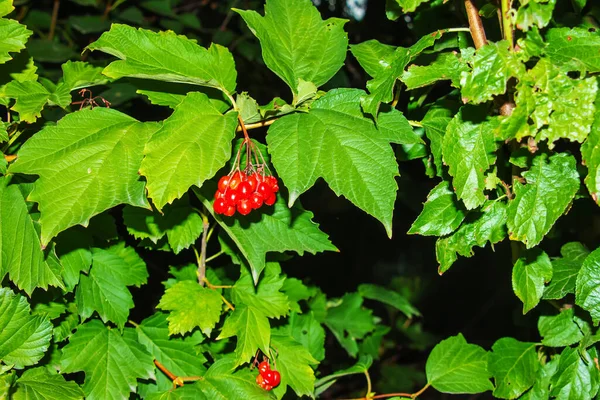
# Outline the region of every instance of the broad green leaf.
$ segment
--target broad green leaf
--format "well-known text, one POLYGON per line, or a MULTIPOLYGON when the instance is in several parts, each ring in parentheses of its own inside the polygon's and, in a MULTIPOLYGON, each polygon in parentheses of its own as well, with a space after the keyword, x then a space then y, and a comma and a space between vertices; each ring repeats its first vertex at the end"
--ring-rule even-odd
POLYGON ((506 238, 506 228, 505 226, 507 213, 505 204, 501 202, 492 202, 483 206, 481 211, 472 211, 457 231, 446 237, 439 238, 436 244, 436 258, 440 265, 437 271, 441 274, 448 270, 457 259, 457 253, 464 257, 472 257, 474 246, 484 247, 489 241, 492 245, 506 238))
POLYGON ((511 240, 519 240, 526 244, 527 248, 531 248, 539 244, 557 220, 566 210, 579 188, 579 175, 576 169, 576 162, 573 156, 565 153, 552 155, 549 159, 545 154, 536 157, 531 168, 522 174, 528 183, 524 185, 517 181, 514 185, 515 198, 509 203, 507 225, 511 240))
POLYGON ((26 366, 34 365, 43 357, 49 346, 52 335, 52 325, 46 316, 34 316, 30 314, 30 307, 25 297, 15 294, 8 288, 1 287, 0 292, 0 360, 7 365, 14 364, 15 368, 21 369, 26 366))
POLYGON ((368 356, 361 356, 356 364, 346 369, 338 371, 332 374, 319 379, 315 383, 316 393, 314 394, 319 395, 334 383, 340 378, 346 376, 358 374, 363 374, 367 372, 371 366, 373 361, 372 357, 368 356))
POLYGON ((231 158, 231 142, 234 138, 237 125, 237 113, 230 113, 223 115, 212 105, 205 93, 191 92, 179 105, 171 116, 166 120, 148 143, 144 151, 145 156, 139 172, 147 178, 148 194, 159 211, 174 200, 182 197, 193 184, 201 188, 204 181, 212 177, 231 158))
POLYGON ((0 0, 0 17, 3 17, 7 15, 14 10, 13 1, 14 0, 0 0))
POLYGON ((270 127, 267 140, 273 163, 279 175, 290 192, 290 206, 303 193, 313 186, 318 177, 324 178, 337 195, 343 195, 355 205, 381 221, 390 237, 393 210, 397 187, 394 177, 398 175, 398 168, 393 151, 387 139, 375 127, 371 120, 364 118, 360 109, 360 97, 365 93, 355 89, 337 89, 330 92, 313 103, 310 113, 289 115, 278 120, 270 127))
POLYGON ((283 283, 281 290, 284 293, 288 299, 290 311, 295 312, 302 313, 301 308, 299 302, 302 300, 307 300, 313 295, 312 290, 303 284, 301 280, 294 278, 286 277, 283 283))
POLYGON ((590 312, 592 319, 596 322, 600 320, 600 247, 586 257, 578 274, 576 284, 576 304, 590 312))
POLYGON ((589 135, 581 147, 581 151, 583 162, 587 167, 588 173, 585 179, 585 183, 592 197, 597 204, 600 204, 600 92, 599 90, 594 105, 595 109, 594 118, 590 130, 589 135))
POLYGON ((560 310, 560 314, 553 316, 540 316, 538 323, 538 328, 539 332, 542 337, 542 344, 546 346, 555 347, 560 347, 569 346, 580 341, 583 337, 581 330, 574 320, 574 309, 572 308, 560 310))
POLYGON ((137 174, 143 157, 142 151, 147 140, 159 127, 155 122, 142 123, 116 110, 97 107, 91 110, 83 110, 67 115, 55 125, 48 125, 25 143, 18 153, 17 161, 9 167, 9 172, 40 175, 28 200, 39 202, 42 245, 47 245, 52 238, 65 229, 78 224, 86 226, 91 217, 122 203, 140 207, 148 207, 145 191, 145 184, 137 174))
POLYGON ((456 200, 455 193, 451 190, 447 181, 443 181, 430 191, 421 213, 413 224, 408 232, 410 234, 418 234, 426 236, 441 236, 449 234, 456 230, 465 218, 465 213, 463 208, 456 200))
POLYGON ((220 320, 222 301, 219 292, 199 285, 198 282, 188 281, 181 281, 170 288, 166 290, 159 303, 157 308, 169 312, 168 320, 169 322, 169 335, 182 334, 193 331, 197 326, 205 335, 209 336, 216 323, 220 320))
POLYGON ((347 293, 341 300, 340 304, 327 310, 327 315, 324 322, 326 326, 330 329, 339 342, 352 357, 356 357, 358 350, 356 339, 361 339, 375 328, 372 315, 372 311, 362 307, 363 299, 358 293, 347 293))
POLYGON ((74 400, 83 399, 84 394, 80 387, 73 381, 67 381, 61 374, 51 373, 49 369, 42 367, 31 369, 24 372, 22 376, 16 381, 16 389, 12 395, 11 399, 16 400, 74 400))
POLYGON ((112 24, 110 31, 103 33, 98 40, 89 45, 87 49, 100 51, 113 55, 121 60, 110 63, 102 72, 107 76, 114 79, 125 77, 140 78, 183 83, 214 87, 229 93, 235 91, 237 74, 232 54, 225 48, 214 43, 208 50, 200 46, 193 40, 177 35, 171 31, 163 32, 155 32, 120 24, 112 24))
MULTIPOLYGON (((588 351, 584 350, 581 354, 577 349, 566 347, 561 353, 557 370, 552 379, 552 387, 550 395, 559 400, 569 399, 586 400, 591 400, 596 394, 598 390, 599 373, 596 367, 591 355, 588 351)), ((596 353, 594 348, 592 353, 596 353)))
POLYGON ((60 266, 50 260, 45 258, 36 225, 28 211, 28 206, 17 185, 8 185, 10 179, 3 176, 0 180, 0 279, 8 273, 10 280, 30 296, 37 286, 45 290, 50 286, 64 288, 63 282, 60 275, 60 266))
POLYGON ((587 29, 577 27, 572 29, 566 28, 560 28, 550 29, 546 35, 547 46, 545 52, 551 61, 559 65, 561 69, 595 72, 600 72, 600 53, 596 50, 600 44, 600 35, 597 30, 592 31, 587 29))
MULTIPOLYGON (((403 13, 407 13, 415 11, 419 5, 428 2, 432 0, 388 0, 386 10, 389 14, 394 9, 390 3, 395 3, 394 6, 400 7, 403 13)), ((394 18, 387 17, 391 19, 396 19, 394 18)))
POLYGON ((384 337, 391 331, 390 327, 383 325, 378 325, 374 331, 367 335, 359 345, 359 355, 368 355, 378 360, 381 358, 381 352, 382 346, 386 346, 383 341, 384 337))
POLYGON ((494 134, 493 130, 496 125, 496 120, 485 120, 485 113, 482 107, 464 106, 448 125, 443 141, 442 149, 444 162, 449 166, 449 172, 453 178, 452 183, 458 199, 463 201, 467 209, 471 210, 483 204, 487 200, 484 194, 485 184, 485 173, 491 165, 495 163, 497 146, 494 140, 494 134))
POLYGON ((423 140, 416 134, 406 118, 400 111, 392 107, 389 111, 381 112, 378 117, 377 127, 380 132, 384 134, 389 142, 392 143, 407 145, 416 144, 424 144, 423 140))
POLYGON ((536 376, 536 380, 532 388, 519 398, 522 400, 546 400, 550 398, 550 382, 557 369, 560 357, 556 356, 555 357, 540 368, 539 368, 536 376))
POLYGON ((275 393, 280 396, 286 393, 288 385, 292 388, 298 397, 307 396, 312 397, 315 384, 315 376, 311 365, 315 365, 319 362, 314 359, 310 353, 305 347, 290 336, 284 335, 272 335, 271 344, 277 351, 276 356, 277 368, 281 375, 281 382, 279 386, 274 389, 275 393))
POLYGON ((521 2, 516 15, 516 25, 519 30, 528 31, 531 27, 536 26, 541 29, 545 27, 551 20, 556 2, 556 0, 528 0, 521 2))
POLYGON ((72 373, 81 371, 85 373, 85 378, 83 390, 88 400, 124 399, 129 397, 130 392, 134 392, 137 385, 137 379, 147 379, 154 378, 154 366, 152 356, 146 352, 145 348, 137 342, 135 330, 126 327, 122 335, 115 329, 110 329, 102 324, 99 320, 92 320, 78 328, 76 333, 70 338, 69 342, 62 350, 62 356, 60 362, 62 373, 72 373))
POLYGON ((383 44, 375 40, 368 40, 358 44, 350 45, 350 50, 353 55, 358 61, 363 69, 372 77, 375 77, 384 72, 387 66, 386 64, 381 62, 381 60, 393 57, 396 49, 394 46, 383 44))
POLYGON ((425 131, 425 133, 430 143, 430 149, 436 169, 436 174, 441 177, 444 169, 442 160, 443 140, 448 125, 452 119, 454 114, 450 108, 445 106, 442 104, 436 104, 428 110, 421 122, 425 131))
POLYGON ((548 282, 552 279, 553 268, 550 260, 546 253, 538 249, 527 252, 514 263, 512 274, 512 284, 513 290, 517 296, 523 303, 523 315, 534 308, 539 302, 544 291, 544 284, 548 282))
POLYGON ((51 94, 43 85, 36 81, 27 81, 21 82, 14 80, 9 83, 3 88, 1 96, 15 99, 15 104, 10 108, 14 111, 18 112, 21 120, 30 123, 34 123, 41 114, 42 109, 50 97, 51 94))
POLYGON ((411 318, 415 316, 421 316, 420 312, 401 294, 374 284, 361 284, 358 288, 358 294, 364 298, 375 300, 384 303, 393 307, 405 314, 407 318, 411 318))
POLYGON ((79 56, 70 46, 62 43, 58 40, 51 40, 41 39, 32 39, 27 42, 27 51, 33 58, 37 62, 62 63, 79 56))
POLYGON ((67 310, 65 314, 58 319, 55 323, 55 327, 53 333, 55 343, 61 342, 67 339, 71 336, 74 331, 76 327, 80 325, 80 319, 78 311, 75 302, 70 302, 67 306, 67 310))
POLYGON ((538 360, 535 343, 521 342, 509 337, 499 339, 493 344, 489 360, 489 369, 495 381, 494 396, 498 398, 509 399, 517 398, 534 384, 537 372, 540 367, 540 363, 538 360))
MULTIPOLYGON (((15 53, 19 52, 25 48, 25 44, 30 36, 34 33, 26 28, 26 26, 21 24, 14 20, 1 18, 0 21, 0 65, 12 59, 9 53, 15 53)), ((8 13, 9 7, 12 9, 12 4, 8 3, 0 12, 1 13, 8 13)))
POLYGON ((450 80, 453 87, 460 87, 460 81, 461 73, 470 71, 464 62, 461 61, 455 53, 441 53, 436 60, 429 64, 424 66, 412 65, 403 73, 400 79, 406 86, 407 90, 411 90, 430 85, 438 81, 445 80, 450 80))
POLYGON ((265 6, 265 13, 264 17, 254 11, 245 11, 234 9, 244 20, 254 35, 260 40, 263 58, 267 66, 288 84, 294 94, 294 104, 297 104, 298 87, 301 79, 307 82, 311 82, 318 87, 328 82, 344 64, 349 39, 343 29, 346 20, 335 18, 322 20, 319 12, 310 0, 267 0, 265 6))
POLYGON ((310 353, 313 358, 320 362, 325 358, 325 331, 321 324, 316 320, 312 312, 300 314, 294 312, 290 314, 288 325, 280 328, 278 332, 289 335, 304 346, 310 353))
POLYGON ((270 329, 270 325, 268 319, 262 311, 254 307, 249 307, 242 303, 236 306, 235 310, 226 319, 220 334, 217 339, 223 339, 234 336, 238 338, 235 353, 236 366, 249 362, 259 349, 265 354, 269 354, 271 334, 270 329))
POLYGON ((509 43, 504 40, 497 42, 491 42, 477 50, 476 54, 470 63, 472 67, 472 72, 462 72, 460 81, 462 101, 477 104, 493 99, 494 95, 504 94, 508 80, 512 77, 519 77, 525 73, 525 68, 516 54, 509 49, 509 43))
POLYGON ((491 374, 488 370, 488 353, 479 346, 467 343, 462 333, 442 341, 435 346, 428 357, 425 369, 428 383, 437 390, 443 393, 461 394, 474 393, 479 393, 494 389, 494 387, 490 381, 491 374))
MULTIPOLYGON (((313 214, 303 209, 300 204, 296 204, 290 210, 280 192, 277 201, 272 210, 255 212, 245 217, 228 218, 213 214, 216 221, 237 246, 240 252, 249 264, 254 282, 257 283, 260 275, 266 264, 266 254, 270 252, 277 252, 294 251, 302 255, 305 251, 313 254, 323 251, 337 251, 336 247, 332 245, 326 234, 319 230, 318 225, 312 221, 313 214)), ((201 191, 195 191, 206 207, 212 211, 212 200, 217 185, 213 183, 201 191)))
POLYGON ((57 85, 56 89, 50 97, 50 100, 61 107, 66 108, 72 102, 71 91, 98 85, 106 84, 109 80, 102 74, 102 68, 83 62, 75 62, 69 61, 62 65, 63 76, 57 85))
POLYGON ((92 262, 92 257, 91 248, 93 243, 93 239, 89 232, 80 226, 75 226, 61 233, 56 240, 56 252, 63 267, 62 276, 68 293, 73 290, 79 282, 80 278, 80 272, 88 272, 92 262))
POLYGON ((579 242, 572 242, 564 245, 561 249, 562 258, 552 260, 553 273, 551 282, 545 289, 543 299, 561 299, 569 293, 575 293, 576 282, 577 276, 582 266, 583 262, 590 252, 579 242))
POLYGON ((137 254, 133 248, 127 246, 122 242, 106 249, 94 248, 92 252, 92 266, 88 275, 82 275, 75 294, 78 311, 83 320, 90 318, 96 310, 104 322, 111 321, 122 329, 127 321, 130 309, 134 307, 133 298, 127 286, 140 286, 146 283, 148 276, 145 263, 137 254))
POLYGON ((110 21, 100 15, 71 15, 68 20, 69 25, 74 29, 84 35, 96 33, 100 33, 108 30, 111 26, 110 21))

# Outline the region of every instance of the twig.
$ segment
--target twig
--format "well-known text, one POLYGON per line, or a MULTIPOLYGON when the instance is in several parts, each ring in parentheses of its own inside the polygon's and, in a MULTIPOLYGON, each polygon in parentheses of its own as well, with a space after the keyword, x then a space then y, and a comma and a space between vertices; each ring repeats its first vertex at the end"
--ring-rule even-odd
POLYGON ((102 19, 106 20, 109 14, 112 9, 112 5, 113 1, 111 0, 107 0, 105 9, 103 14, 102 19))
MULTIPOLYGON (((268 126, 274 123, 278 118, 272 118, 274 119, 265 120, 255 123, 245 125, 246 130, 249 130, 263 127, 268 126)), ((237 133, 242 131, 242 127, 238 125, 237 129, 237 133)))
POLYGON ((507 197, 508 197, 509 200, 512 200, 513 196, 512 192, 511 191, 510 186, 505 182, 501 180, 500 181, 501 185, 503 186, 507 197))
POLYGON ((430 383, 427 383, 422 389, 417 392, 413 393, 411 396, 413 399, 419 396, 424 392, 427 390, 430 385, 430 383))
POLYGON ((205 277, 203 280, 203 281, 209 289, 230 289, 234 286, 230 285, 213 285, 213 284, 209 282, 209 280, 205 277))
POLYGON ((423 127, 422 123, 417 121, 410 120, 408 121, 410 126, 415 127, 423 127))
POLYGON ((368 397, 371 393, 372 389, 372 385, 370 377, 368 370, 365 370, 364 372, 367 382, 367 393, 366 397, 368 397))
POLYGON ((48 40, 52 40, 54 37, 56 25, 57 23, 58 13, 60 5, 60 0, 54 0, 53 8, 52 12, 51 23, 49 32, 48 36, 48 40))
POLYGON ((224 251, 222 250, 217 253, 207 258, 206 257, 205 263, 207 263, 215 259, 221 255, 224 254, 224 251))
POLYGON ((465 0, 465 5, 466 11, 468 18, 471 35, 473 39, 476 49, 478 49, 487 44, 486 36, 482 21, 479 14, 477 7, 473 4, 472 0, 465 0))
POLYGON ((233 10, 239 1, 240 0, 233 0, 227 14, 219 28, 220 31, 225 31, 228 24, 233 16, 233 10))
POLYGON ((175 388, 178 386, 183 387, 185 382, 192 382, 204 379, 199 376, 178 377, 171 372, 163 365, 157 360, 154 360, 154 364, 164 373, 171 379, 175 388))
POLYGON ((195 253, 198 267, 197 272, 198 281, 201 286, 203 286, 205 281, 206 269, 206 255, 207 239, 209 226, 208 219, 206 215, 202 215, 203 228, 201 242, 200 252, 199 255, 195 247, 193 248, 195 253))
POLYGON ((511 6, 512 0, 501 0, 501 7, 502 25, 503 37, 509 42, 511 51, 514 51, 514 43, 513 30, 511 18, 511 6))

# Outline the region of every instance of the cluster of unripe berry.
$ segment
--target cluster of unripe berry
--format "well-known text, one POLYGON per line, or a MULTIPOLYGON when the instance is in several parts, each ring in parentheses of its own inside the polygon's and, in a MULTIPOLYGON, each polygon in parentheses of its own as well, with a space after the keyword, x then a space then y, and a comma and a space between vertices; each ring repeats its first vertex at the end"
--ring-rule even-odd
POLYGON ((224 176, 218 181, 218 189, 215 195, 215 201, 213 206, 215 214, 221 214, 227 216, 233 216, 236 211, 243 215, 248 215, 252 210, 260 208, 264 204, 271 207, 276 201, 276 194, 279 190, 278 180, 273 176, 265 175, 258 172, 254 172, 249 175, 242 171, 237 171, 232 174, 224 176))
POLYGON ((261 362, 258 366, 259 374, 256 379, 257 384, 262 388, 269 391, 280 384, 281 378, 280 373, 275 370, 271 370, 269 363, 267 360, 261 362))

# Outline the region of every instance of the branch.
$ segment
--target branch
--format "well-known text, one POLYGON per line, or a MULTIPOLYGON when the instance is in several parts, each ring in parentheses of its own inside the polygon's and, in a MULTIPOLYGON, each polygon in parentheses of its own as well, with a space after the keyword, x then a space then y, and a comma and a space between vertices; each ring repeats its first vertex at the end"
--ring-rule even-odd
MULTIPOLYGON (((245 125, 246 130, 249 130, 263 127, 268 126, 274 123, 278 118, 272 118, 274 119, 264 120, 256 123, 250 124, 245 125)), ((238 124, 237 131, 237 132, 241 132, 243 128, 239 125, 238 124)))
POLYGON ((468 18, 470 30, 476 49, 478 49, 487 44, 486 36, 482 21, 480 17, 479 12, 477 8, 471 0, 465 0, 465 6, 468 18))
POLYGON ((199 376, 179 377, 175 375, 171 372, 163 365, 157 360, 154 360, 154 364, 173 381, 173 384, 175 388, 178 386, 183 387, 185 382, 191 382, 196 381, 204 379, 199 376))
POLYGON ((48 36, 48 40, 52 40, 54 36, 57 22, 59 8, 60 6, 60 0, 54 0, 53 8, 52 12, 51 23, 49 32, 48 36))
POLYGON ((511 16, 511 6, 512 0, 501 0, 501 9, 502 25, 503 23, 502 29, 504 38, 509 42, 511 51, 514 51, 514 39, 512 23, 511 16))

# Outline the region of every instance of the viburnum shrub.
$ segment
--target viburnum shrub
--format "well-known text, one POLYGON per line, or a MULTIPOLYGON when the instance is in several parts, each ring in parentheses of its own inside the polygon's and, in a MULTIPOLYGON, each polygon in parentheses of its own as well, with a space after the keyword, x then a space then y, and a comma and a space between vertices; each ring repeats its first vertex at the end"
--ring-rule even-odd
MULTIPOLYGON (((0 399, 134 399, 429 398, 482 393, 504 399, 594 399, 599 392, 600 232, 598 228, 600 183, 600 9, 597 0, 458 0, 386 0, 386 15, 394 32, 374 30, 357 34, 359 22, 335 17, 324 19, 320 11, 361 19, 359 2, 299 0, 233 1, 159 0, 0 0, 0 103, 3 108, 0 132, 0 399), (377 270, 379 286, 363 275, 341 274, 334 279, 310 265, 321 256, 303 255, 340 251, 317 223, 328 216, 304 208, 299 201, 330 190, 348 201, 327 211, 350 234, 409 241, 400 223, 417 207, 420 212, 407 234, 436 237, 435 247, 423 239, 422 252, 436 255, 439 275, 460 270, 464 259, 494 248, 494 259, 523 307, 514 325, 517 339, 498 332, 489 344, 470 329, 442 339, 430 331, 432 317, 413 306, 428 296, 441 305, 449 300, 399 269, 357 258, 361 271, 377 270), (351 292, 330 295, 311 282, 346 282, 353 278, 351 292), (381 232, 366 227, 354 216, 364 212, 382 223, 381 232)), ((383 2, 364 3, 369 19, 383 13, 383 2)), ((484 311, 472 319, 480 325, 497 317, 484 311)), ((468 289, 461 304, 474 303, 468 289)), ((444 275, 435 279, 437 289, 446 283, 444 275)), ((427 260, 421 269, 436 268, 427 260)))

